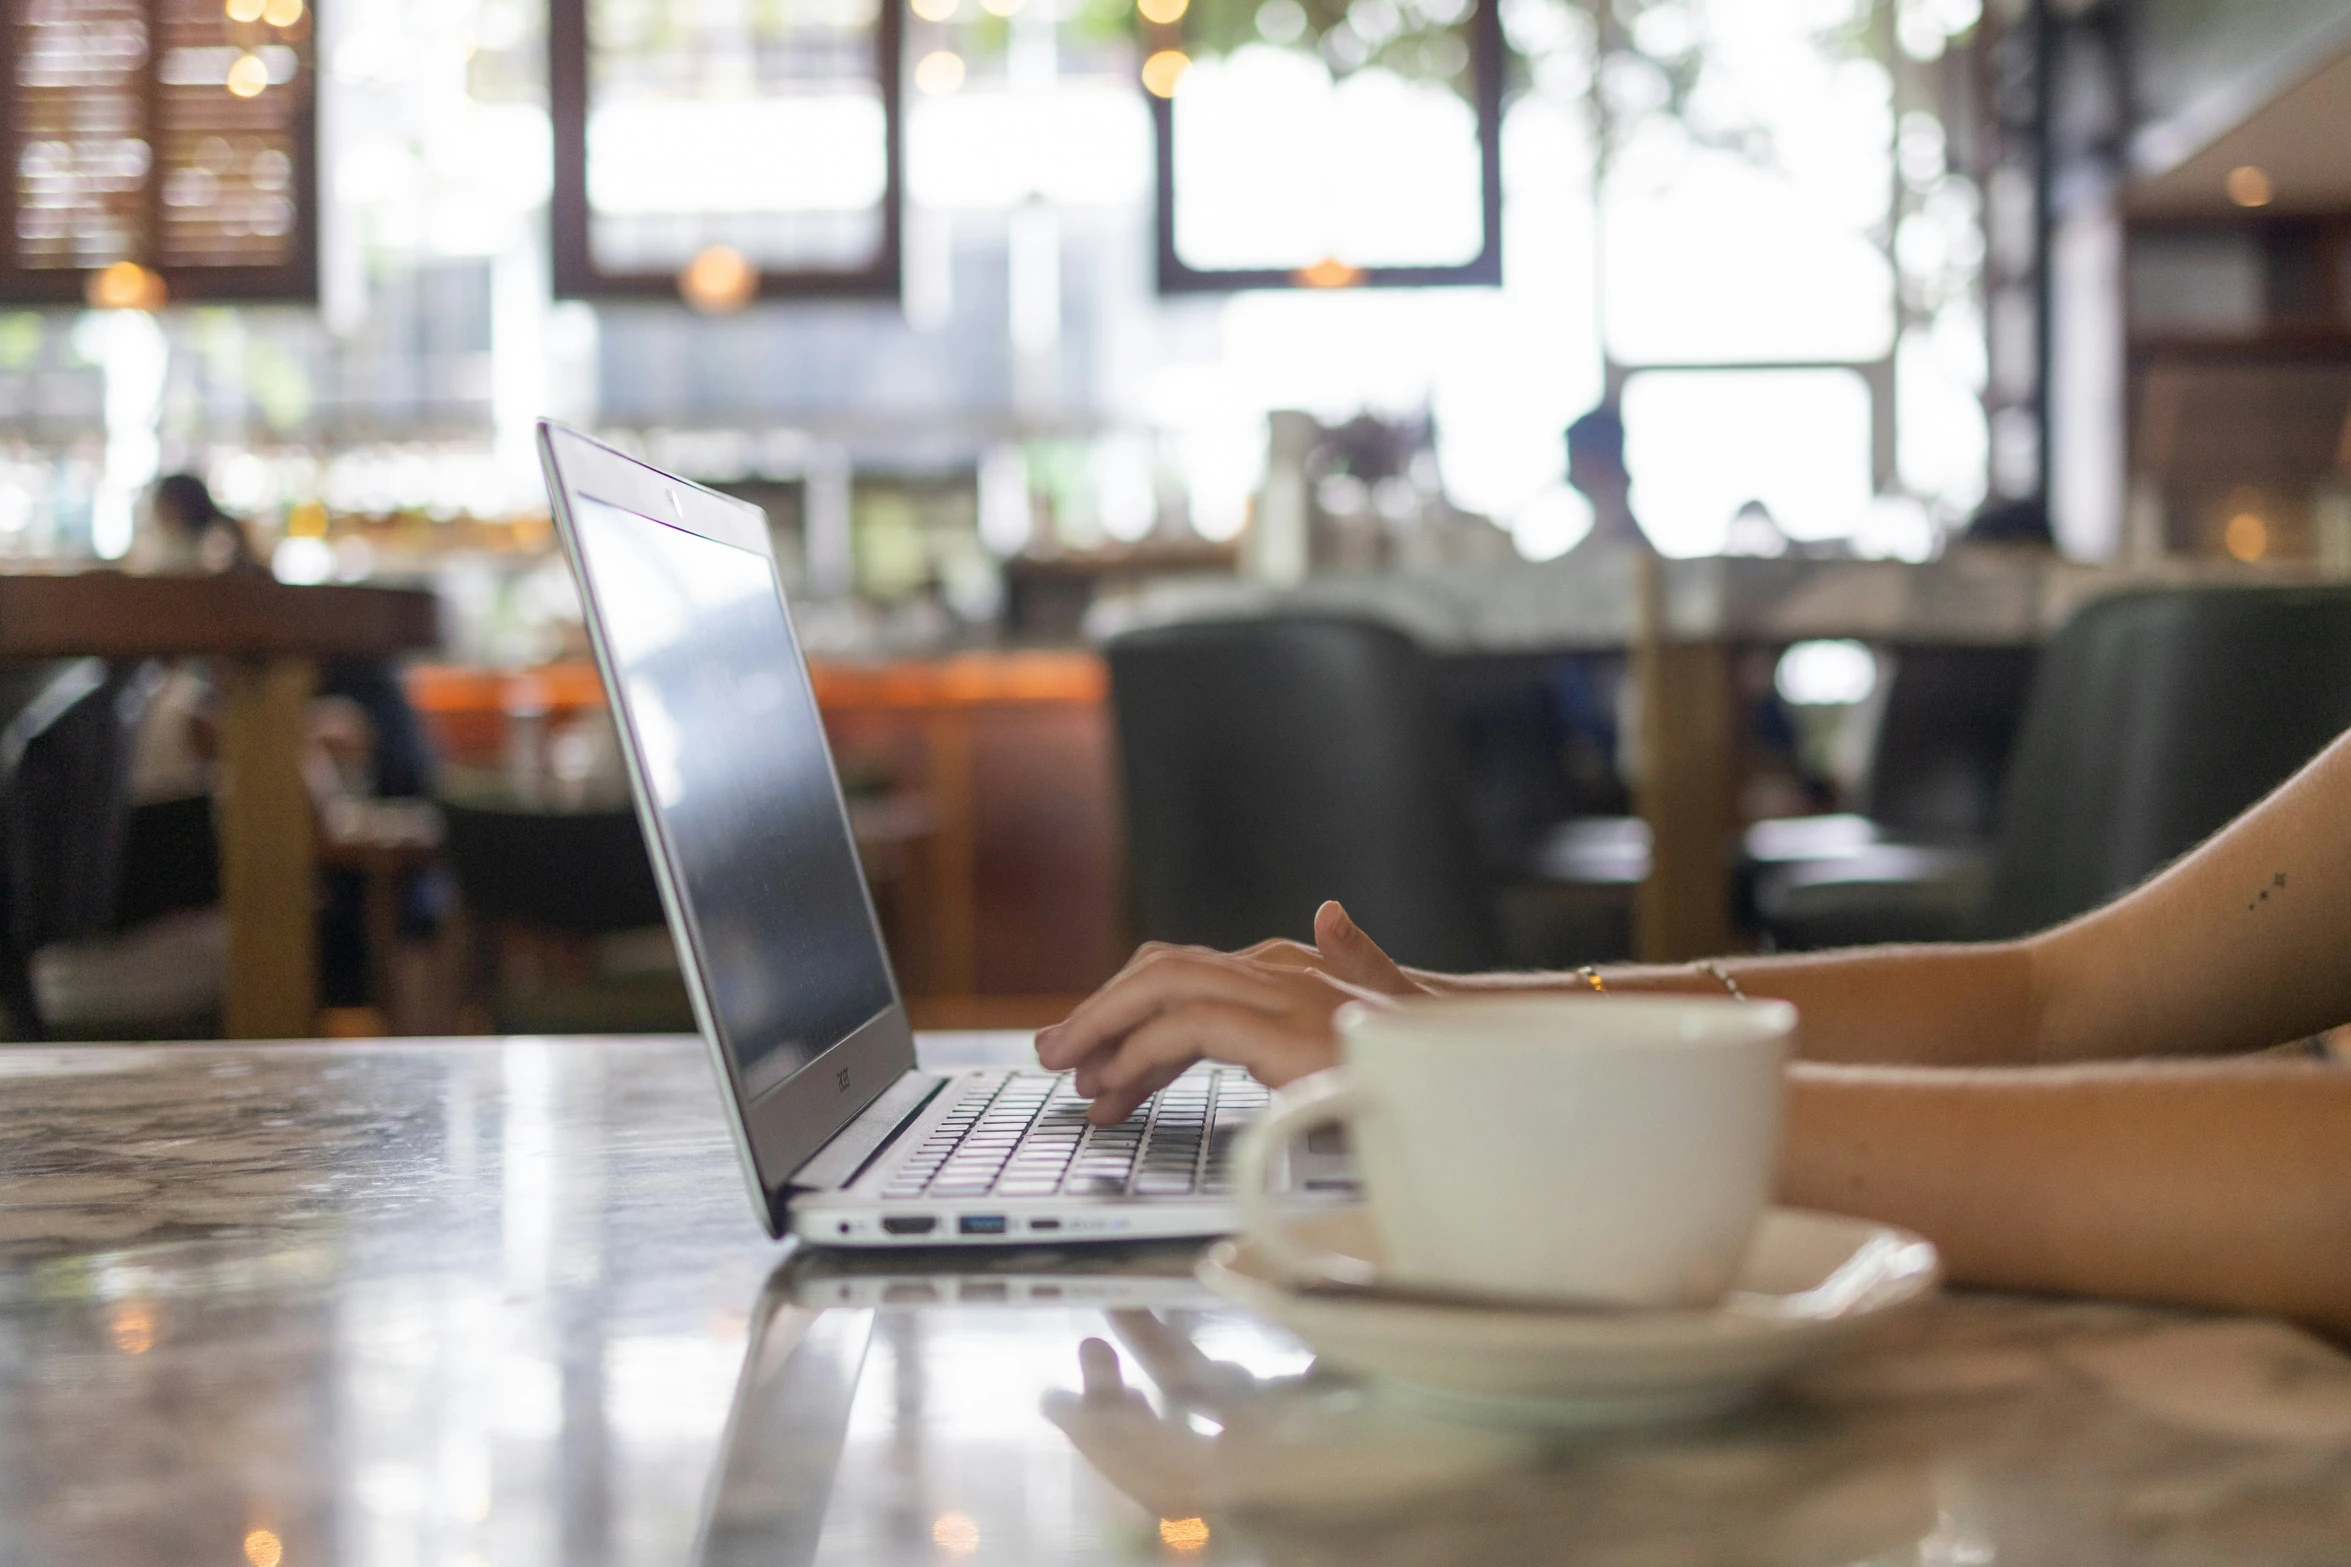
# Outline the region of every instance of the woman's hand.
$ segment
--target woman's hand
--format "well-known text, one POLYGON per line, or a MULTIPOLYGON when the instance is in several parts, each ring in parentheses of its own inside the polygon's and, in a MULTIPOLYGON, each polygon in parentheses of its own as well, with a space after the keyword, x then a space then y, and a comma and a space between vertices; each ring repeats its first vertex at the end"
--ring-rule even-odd
POLYGON ((1350 921, 1339 904, 1327 901, 1316 913, 1314 946, 1273 940, 1234 954, 1156 943, 1145 944, 1123 969, 1060 1024, 1038 1033, 1039 1061, 1052 1070, 1074 1070, 1077 1090, 1095 1100, 1088 1114, 1099 1125, 1120 1120, 1200 1058, 1244 1066, 1261 1081, 1277 1086, 1337 1062, 1333 1014, 1345 1002, 1422 993, 1423 988, 1350 921))

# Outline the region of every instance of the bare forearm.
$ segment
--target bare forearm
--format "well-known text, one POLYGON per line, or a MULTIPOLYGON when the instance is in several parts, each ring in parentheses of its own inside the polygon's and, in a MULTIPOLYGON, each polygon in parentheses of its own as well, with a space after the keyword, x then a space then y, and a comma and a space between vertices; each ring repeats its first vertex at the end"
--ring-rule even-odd
POLYGON ((2281 1313, 2340 1331, 2351 1328, 2351 1073, 2319 1065, 2214 1062, 2091 1066, 2041 1071, 1812 1066, 1794 1068, 1780 1186, 1782 1201, 1901 1223, 1936 1241, 1954 1282, 2180 1302, 2281 1313))
MULTIPOLYGON (((1801 1015, 1800 1053, 1805 1059, 1832 1062, 1897 1062, 1953 1066, 2029 1063, 2044 1058, 2038 1033, 2037 981, 2032 949, 2021 943, 1862 948, 1823 953, 1722 959, 1718 965, 1747 996, 1794 1002, 1801 1015)), ((1685 965, 1610 967, 1601 972, 1609 993, 1671 993, 1720 996, 1728 991, 1711 969, 1685 965)), ((1567 974, 1509 974, 1456 977, 1421 975, 1424 983, 1449 990, 1588 988, 1588 982, 1567 974)))

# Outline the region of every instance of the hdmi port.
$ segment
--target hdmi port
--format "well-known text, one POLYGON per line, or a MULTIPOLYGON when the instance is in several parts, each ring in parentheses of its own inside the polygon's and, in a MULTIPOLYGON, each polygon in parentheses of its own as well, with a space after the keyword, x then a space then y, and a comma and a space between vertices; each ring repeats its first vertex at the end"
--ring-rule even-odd
POLYGON ((885 1216, 881 1222, 885 1233, 899 1235, 915 1235, 931 1233, 939 1223, 935 1216, 924 1215, 920 1216, 885 1216))

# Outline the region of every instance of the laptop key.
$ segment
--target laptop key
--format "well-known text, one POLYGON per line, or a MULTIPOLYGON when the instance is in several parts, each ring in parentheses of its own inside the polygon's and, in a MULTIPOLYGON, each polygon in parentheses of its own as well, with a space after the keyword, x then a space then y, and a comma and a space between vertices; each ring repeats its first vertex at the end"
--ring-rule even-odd
POLYGON ((1138 1195, 1168 1195, 1188 1193, 1192 1190, 1193 1182, 1188 1174, 1162 1174, 1146 1173, 1135 1179, 1134 1190, 1138 1195))

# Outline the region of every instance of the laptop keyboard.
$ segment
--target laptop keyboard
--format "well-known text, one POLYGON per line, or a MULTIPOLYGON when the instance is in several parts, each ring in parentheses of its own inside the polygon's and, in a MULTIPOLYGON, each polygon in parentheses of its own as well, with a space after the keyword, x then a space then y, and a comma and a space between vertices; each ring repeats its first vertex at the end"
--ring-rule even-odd
POLYGON ((1088 1101, 1076 1096, 1069 1075, 1019 1071, 992 1075, 970 1088, 884 1184, 883 1198, 1043 1197, 1057 1195, 1161 1197, 1228 1194, 1230 1148, 1239 1131, 1267 1102, 1268 1090, 1239 1069, 1202 1064, 1186 1072, 1118 1124, 1096 1128, 1084 1119, 1088 1101))

